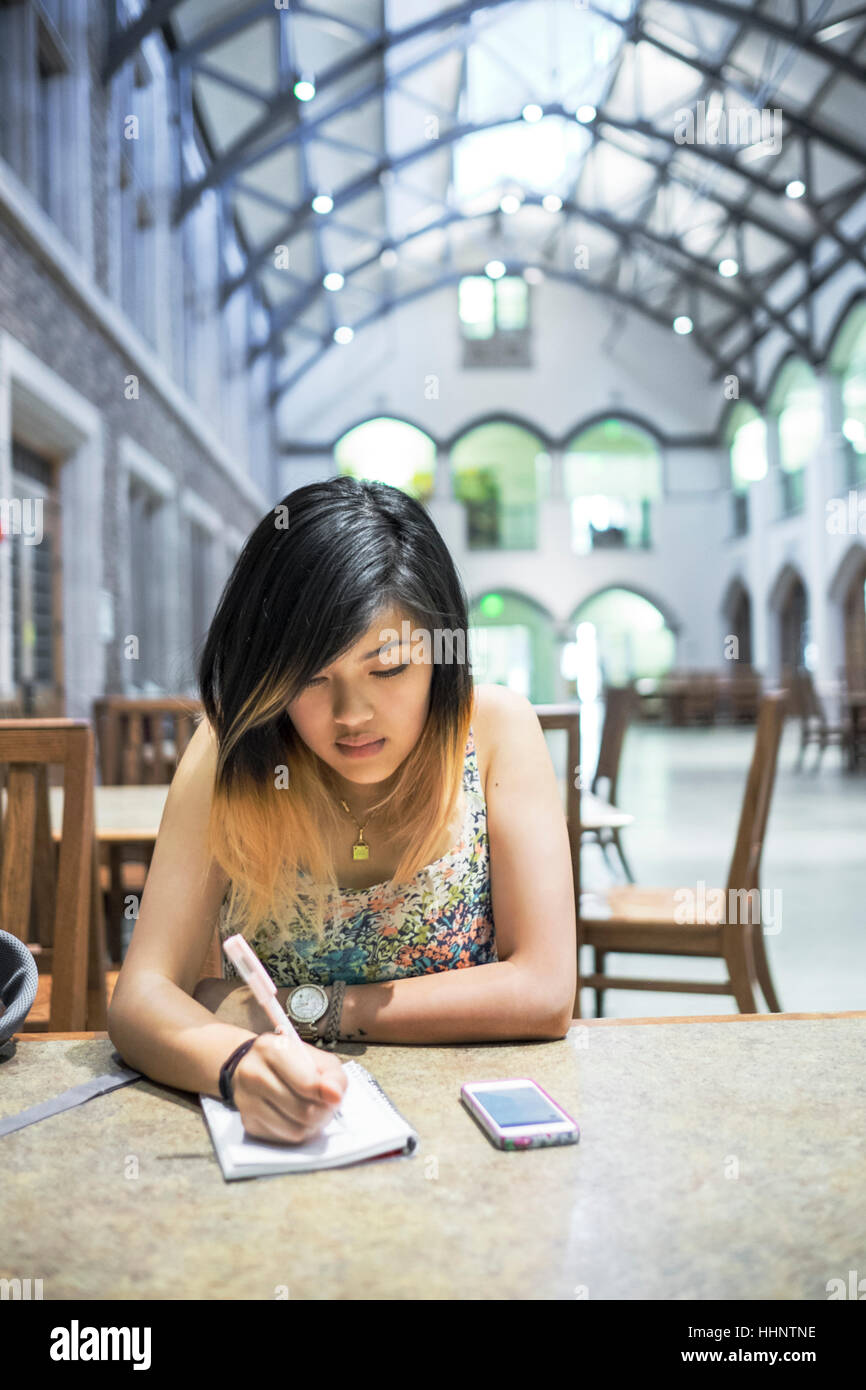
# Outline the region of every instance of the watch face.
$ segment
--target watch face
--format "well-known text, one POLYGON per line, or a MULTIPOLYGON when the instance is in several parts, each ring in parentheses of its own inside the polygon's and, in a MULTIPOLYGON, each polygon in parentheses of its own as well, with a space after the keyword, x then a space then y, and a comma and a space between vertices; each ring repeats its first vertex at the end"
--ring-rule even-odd
POLYGON ((299 1020, 312 1022, 318 1019, 327 1007, 327 997, 321 987, 314 985, 306 985, 298 988, 291 996, 291 1003, 292 1011, 299 1020))

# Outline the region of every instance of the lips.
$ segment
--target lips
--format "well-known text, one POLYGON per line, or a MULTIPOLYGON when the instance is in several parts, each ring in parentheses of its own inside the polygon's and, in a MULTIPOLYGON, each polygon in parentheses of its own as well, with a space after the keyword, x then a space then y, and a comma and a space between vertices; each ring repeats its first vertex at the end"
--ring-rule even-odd
POLYGON ((365 747, 371 744, 378 743, 383 740, 379 738, 365 738, 360 740, 336 740, 338 746, 353 748, 365 747))

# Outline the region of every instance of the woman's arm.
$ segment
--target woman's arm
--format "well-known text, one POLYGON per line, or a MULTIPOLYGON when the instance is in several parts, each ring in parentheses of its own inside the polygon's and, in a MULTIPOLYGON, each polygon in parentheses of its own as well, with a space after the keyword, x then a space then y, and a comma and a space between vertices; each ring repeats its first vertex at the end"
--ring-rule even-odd
POLYGON ((132 1066, 153 1079, 178 1088, 217 1095, 219 1070, 228 1055, 254 1030, 218 1019, 192 996, 210 942, 227 881, 223 873, 206 859, 205 840, 215 762, 215 740, 206 719, 200 724, 183 755, 168 794, 134 932, 108 1010, 108 1034, 122 1056, 132 1066))
MULTIPOLYGON (((535 995, 520 972, 510 961, 453 969, 388 982, 347 986, 341 1014, 340 1039, 348 1041, 372 1041, 402 1043, 431 1043, 563 1037, 569 1024, 551 1020, 535 1007, 535 995)), ((217 1019, 257 1034, 273 1030, 273 1026, 245 984, 213 978, 202 980, 194 995, 217 1019)), ((277 1001, 285 1008, 290 987, 277 990, 277 1001)))

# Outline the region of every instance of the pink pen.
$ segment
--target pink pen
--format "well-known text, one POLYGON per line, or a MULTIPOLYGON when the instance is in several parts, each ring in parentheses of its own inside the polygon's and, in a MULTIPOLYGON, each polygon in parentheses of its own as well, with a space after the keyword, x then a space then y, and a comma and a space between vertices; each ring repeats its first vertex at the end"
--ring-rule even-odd
POLYGON ((277 987, 242 935, 236 934, 223 941, 223 950, 270 1019, 274 1023, 275 1031, 293 1039, 303 1048, 303 1042, 288 1016, 276 1000, 277 987))

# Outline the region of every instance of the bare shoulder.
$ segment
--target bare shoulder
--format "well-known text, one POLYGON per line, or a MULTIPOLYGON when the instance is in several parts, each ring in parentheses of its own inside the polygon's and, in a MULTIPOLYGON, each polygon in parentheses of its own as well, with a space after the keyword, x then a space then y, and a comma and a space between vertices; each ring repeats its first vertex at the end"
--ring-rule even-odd
POLYGON ((181 796, 186 800, 192 791, 199 801, 205 801, 209 804, 217 764, 218 744, 216 734, 206 717, 202 715, 177 765, 169 792, 173 806, 181 796))
POLYGON ((475 735, 480 777, 487 797, 488 777, 498 749, 518 735, 521 729, 532 727, 533 720, 537 724, 537 716, 531 702, 524 696, 508 687, 493 683, 475 686, 475 704, 473 716, 473 731, 475 735))

